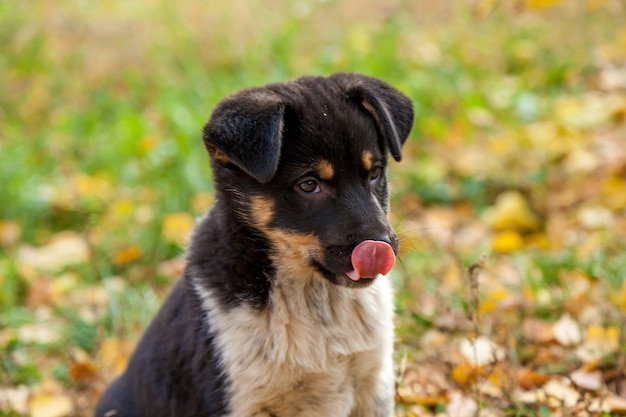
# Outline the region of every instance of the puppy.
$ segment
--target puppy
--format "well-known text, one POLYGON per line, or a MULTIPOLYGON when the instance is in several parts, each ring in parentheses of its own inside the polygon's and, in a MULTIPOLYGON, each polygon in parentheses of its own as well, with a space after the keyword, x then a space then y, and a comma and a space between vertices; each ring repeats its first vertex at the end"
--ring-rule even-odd
POLYGON ((293 81, 244 90, 221 101, 204 129, 204 142, 210 155, 216 195, 215 205, 196 227, 189 250, 185 272, 144 334, 130 360, 127 370, 106 390, 97 407, 96 417, 218 416, 243 417, 392 417, 394 404, 392 293, 388 276, 398 250, 398 240, 388 222, 387 156, 400 160, 401 149, 413 125, 413 112, 410 100, 382 81, 358 74, 336 74, 329 77, 304 77, 293 81))

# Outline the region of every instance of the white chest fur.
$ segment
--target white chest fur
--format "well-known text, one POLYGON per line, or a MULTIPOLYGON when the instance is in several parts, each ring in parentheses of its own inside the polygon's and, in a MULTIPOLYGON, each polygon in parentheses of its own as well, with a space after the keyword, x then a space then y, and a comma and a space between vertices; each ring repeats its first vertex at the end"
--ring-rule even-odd
POLYGON ((231 417, 268 416, 334 417, 387 415, 380 412, 357 412, 361 398, 392 397, 393 383, 392 355, 393 333, 392 317, 393 313, 392 292, 388 277, 379 277, 371 286, 361 289, 353 289, 337 286, 313 274, 305 278, 277 278, 271 293, 271 307, 260 312, 244 305, 227 310, 221 309, 210 292, 197 286, 230 382, 231 417))

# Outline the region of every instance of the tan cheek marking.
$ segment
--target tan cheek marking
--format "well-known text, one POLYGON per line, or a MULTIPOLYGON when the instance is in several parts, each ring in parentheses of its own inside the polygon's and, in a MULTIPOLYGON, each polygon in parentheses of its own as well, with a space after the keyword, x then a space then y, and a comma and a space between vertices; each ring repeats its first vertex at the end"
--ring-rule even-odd
POLYGON ((372 168, 374 159, 374 155, 369 151, 364 151, 362 155, 362 161, 365 171, 370 171, 372 168))
POLYGON ((321 253, 321 247, 317 238, 312 235, 289 232, 278 229, 271 229, 264 231, 274 247, 274 262, 278 269, 288 270, 303 274, 312 271, 311 260, 312 256, 318 257, 321 253))
POLYGON ((254 222, 258 227, 263 228, 267 227, 273 218, 274 216, 274 205, 273 201, 263 197, 255 196, 257 197, 252 197, 250 206, 251 216, 254 222))
POLYGON ((315 169, 315 170, 322 180, 328 181, 332 179, 334 176, 334 169, 331 163, 325 160, 321 160, 317 165, 315 169))

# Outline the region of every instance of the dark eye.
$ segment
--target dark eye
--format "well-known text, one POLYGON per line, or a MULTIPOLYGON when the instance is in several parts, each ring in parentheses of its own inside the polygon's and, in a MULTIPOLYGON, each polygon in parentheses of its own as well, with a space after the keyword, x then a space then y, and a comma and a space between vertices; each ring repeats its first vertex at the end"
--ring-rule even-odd
POLYGON ((382 174, 382 168, 380 167, 374 167, 370 170, 369 174, 369 178, 371 182, 374 182, 379 179, 382 174))
POLYGON ((297 187, 303 192, 307 194, 319 193, 321 190, 319 185, 318 182, 312 179, 308 179, 298 184, 297 187))

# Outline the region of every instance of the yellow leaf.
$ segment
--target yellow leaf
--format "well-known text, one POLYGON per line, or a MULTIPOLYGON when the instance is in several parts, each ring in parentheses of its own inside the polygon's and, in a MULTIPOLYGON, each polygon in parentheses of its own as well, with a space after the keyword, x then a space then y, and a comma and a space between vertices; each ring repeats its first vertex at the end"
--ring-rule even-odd
POLYGON ((595 325, 591 325, 586 330, 583 344, 576 349, 576 354, 583 362, 588 363, 600 360, 607 355, 614 353, 619 349, 619 329, 616 327, 604 327, 595 325))
POLYGON ((56 381, 49 379, 45 379, 41 383, 34 391, 30 398, 28 406, 32 417, 62 417, 70 415, 73 410, 73 405, 70 397, 62 393, 62 387, 56 381))
POLYGON ((125 369, 134 346, 129 341, 117 338, 110 338, 103 341, 100 346, 96 355, 98 365, 107 370, 114 376, 120 375, 125 369))
POLYGON ((625 280, 622 284, 620 291, 615 294, 611 296, 611 298, 616 305, 621 309, 623 313, 626 313, 626 282, 625 280))
POLYGON ((187 245, 189 237, 195 223, 194 218, 190 215, 186 213, 172 213, 165 216, 162 226, 163 237, 170 242, 182 246, 187 245))
POLYGON ((214 200, 213 194, 202 192, 195 195, 192 200, 192 207, 194 211, 198 213, 202 213, 206 211, 212 204, 214 200))
POLYGON ((593 10, 597 10, 604 7, 608 5, 608 0, 587 0, 586 3, 588 9, 593 10))
POLYGON ((0 220, 0 246, 8 247, 13 245, 19 241, 21 234, 21 227, 17 222, 9 220, 0 220))
POLYGON ((143 253, 140 247, 136 246, 137 245, 133 245, 117 251, 113 255, 112 261, 115 265, 119 266, 127 264, 136 261, 140 259, 143 253))
POLYGON ((140 150, 143 155, 145 155, 149 153, 154 149, 160 144, 160 141, 156 138, 152 136, 147 136, 143 138, 142 138, 140 142, 140 150))
POLYGON ((507 230, 530 231, 538 230, 540 226, 540 222, 538 218, 531 210, 524 196, 520 193, 516 191, 506 191, 499 195, 494 205, 486 210, 484 214, 485 221, 495 230, 507 230))
POLYGON ((497 309, 503 302, 512 298, 511 294, 507 291, 503 289, 496 289, 491 291, 486 295, 485 299, 481 301, 478 312, 480 317, 497 309))
POLYGON ((527 0, 527 6, 531 9, 538 10, 547 8, 552 7, 560 3, 562 1, 560 0, 527 0))
POLYGON ((526 246, 533 247, 538 249, 545 250, 550 248, 550 241, 547 236, 543 233, 534 233, 526 237, 525 239, 526 246))
POLYGON ((73 179, 73 184, 79 196, 85 198, 97 198, 101 200, 107 200, 114 194, 114 189, 108 180, 101 177, 91 176, 83 174, 78 174, 73 179))
POLYGON ((626 181, 618 176, 611 176, 602 186, 603 204, 616 211, 620 211, 626 209, 626 181))
POLYGON ((482 367, 477 368, 472 366, 467 363, 463 363, 453 368, 451 375, 452 379, 460 386, 466 386, 470 383, 476 380, 477 377, 481 375, 481 371, 482 367))
POLYGON ((524 246, 524 240, 517 232, 513 231, 504 231, 496 234, 492 242, 492 250, 497 253, 506 254, 522 249, 524 246))
POLYGON ((67 416, 73 411, 73 406, 69 397, 65 395, 42 393, 43 394, 34 395, 31 399, 29 405, 31 417, 60 417, 67 416))

